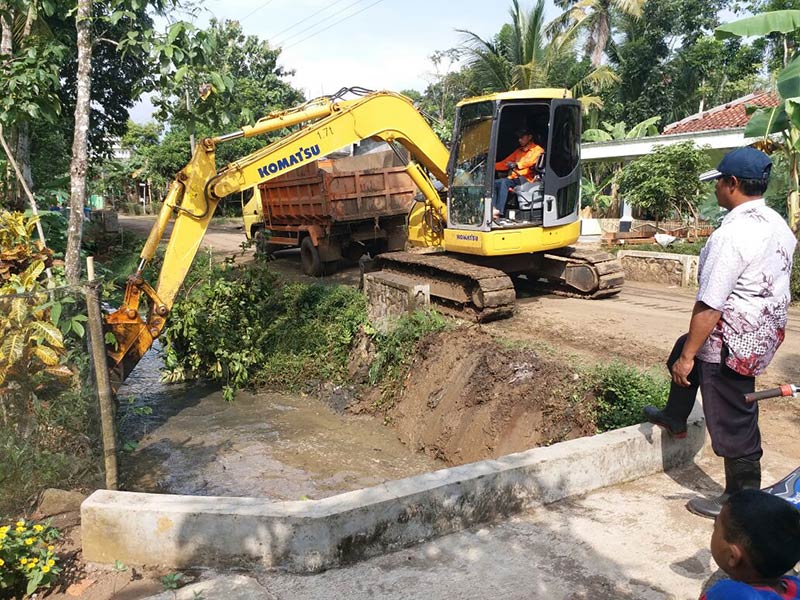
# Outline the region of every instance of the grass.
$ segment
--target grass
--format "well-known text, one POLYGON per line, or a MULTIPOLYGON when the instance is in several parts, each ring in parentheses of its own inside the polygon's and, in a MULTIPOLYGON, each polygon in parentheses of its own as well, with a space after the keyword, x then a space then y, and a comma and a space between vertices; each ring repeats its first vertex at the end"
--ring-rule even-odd
POLYGON ((643 244, 612 246, 609 249, 610 252, 616 253, 622 250, 631 250, 677 254, 698 256, 705 245, 707 239, 703 239, 695 242, 675 242, 666 247, 656 244, 643 244))

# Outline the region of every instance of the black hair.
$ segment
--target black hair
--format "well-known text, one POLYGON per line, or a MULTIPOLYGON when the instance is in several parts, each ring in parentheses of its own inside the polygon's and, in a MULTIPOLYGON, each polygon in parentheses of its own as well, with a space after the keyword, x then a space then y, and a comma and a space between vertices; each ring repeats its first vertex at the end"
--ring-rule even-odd
MULTIPOLYGON (((768 187, 769 180, 768 178, 758 179, 747 179, 736 177, 740 191, 746 196, 751 197, 759 197, 764 195, 768 187)), ((730 183, 733 178, 730 176, 723 176, 722 179, 730 183)))
POLYGON ((727 506, 724 537, 727 542, 741 545, 748 556, 754 568, 766 579, 774 579, 786 573, 800 560, 800 511, 793 504, 779 497, 757 490, 745 490, 732 495, 725 504, 727 506))

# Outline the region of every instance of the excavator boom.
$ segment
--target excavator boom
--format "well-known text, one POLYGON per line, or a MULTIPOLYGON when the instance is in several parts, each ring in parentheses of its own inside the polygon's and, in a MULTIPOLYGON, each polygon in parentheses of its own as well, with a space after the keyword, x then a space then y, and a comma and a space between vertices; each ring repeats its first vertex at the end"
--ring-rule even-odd
MULTIPOLYGON (((138 270, 129 277, 122 306, 106 318, 107 329, 115 335, 116 345, 108 351, 115 386, 123 381, 160 334, 220 199, 228 195, 257 185, 353 143, 371 138, 402 145, 436 178, 445 183, 449 152, 408 98, 391 92, 373 92, 354 100, 317 99, 297 108, 269 115, 252 126, 231 134, 203 140, 197 147, 189 164, 180 171, 171 186, 162 208, 142 251, 138 270), (234 139, 262 134, 308 121, 312 123, 217 171, 214 158, 216 145, 234 139), (157 284, 153 286, 143 279, 144 267, 152 260, 169 224, 174 218, 174 223, 167 245, 157 284), (145 318, 139 313, 143 295, 150 306, 145 318)), ((416 163, 410 162, 406 170, 424 195, 427 208, 436 216, 431 222, 446 223, 446 207, 427 174, 416 163)), ((436 231, 430 237, 433 243, 441 239, 436 231)))

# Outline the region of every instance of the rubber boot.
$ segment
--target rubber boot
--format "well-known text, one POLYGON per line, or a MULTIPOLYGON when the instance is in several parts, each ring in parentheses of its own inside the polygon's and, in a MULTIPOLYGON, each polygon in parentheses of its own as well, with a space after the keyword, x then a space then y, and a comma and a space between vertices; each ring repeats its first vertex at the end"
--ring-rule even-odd
POLYGON ((678 386, 673 381, 670 385, 670 390, 667 403, 664 409, 660 410, 653 406, 645 406, 643 412, 646 420, 667 430, 675 438, 685 438, 687 434, 687 422, 696 398, 698 386, 692 385, 685 387, 678 386))
POLYGON ((687 509, 691 512, 700 516, 715 519, 721 510, 722 506, 732 494, 745 489, 761 489, 761 470, 760 459, 739 458, 735 459, 724 458, 725 468, 726 486, 723 494, 715 498, 693 498, 687 504, 687 509))

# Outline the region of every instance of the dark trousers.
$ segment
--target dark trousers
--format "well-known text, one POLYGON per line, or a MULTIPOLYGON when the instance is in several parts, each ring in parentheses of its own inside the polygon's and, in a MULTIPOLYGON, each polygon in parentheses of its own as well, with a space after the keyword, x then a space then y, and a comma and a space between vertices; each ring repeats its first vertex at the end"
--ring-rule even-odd
MULTIPOLYGON (((668 401, 664 411, 670 418, 683 422, 687 420, 695 401, 698 389, 702 392, 704 413, 714 452, 719 456, 732 459, 743 458, 758 460, 763 455, 758 419, 758 403, 745 403, 744 394, 754 392, 756 378, 739 374, 726 366, 723 355, 720 364, 696 360, 693 368, 689 375, 690 386, 683 387, 671 382, 668 401)), ((667 361, 668 371, 681 355, 687 335, 683 335, 676 342, 667 361)))
POLYGON ((495 202, 494 206, 499 212, 502 217, 504 214, 510 187, 514 187, 528 181, 523 177, 517 177, 515 178, 503 178, 495 180, 495 202))

